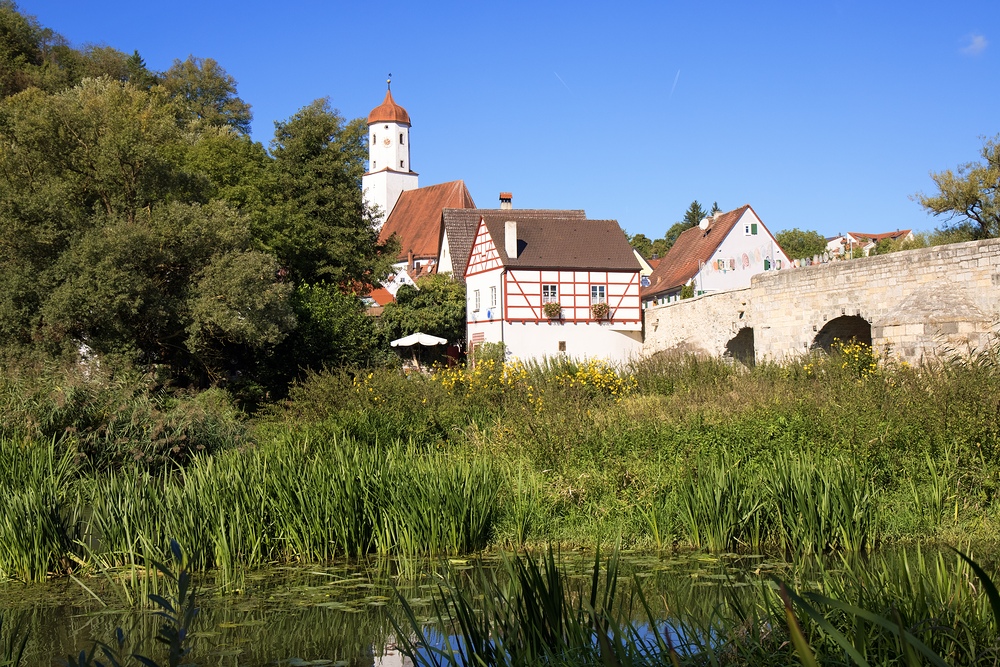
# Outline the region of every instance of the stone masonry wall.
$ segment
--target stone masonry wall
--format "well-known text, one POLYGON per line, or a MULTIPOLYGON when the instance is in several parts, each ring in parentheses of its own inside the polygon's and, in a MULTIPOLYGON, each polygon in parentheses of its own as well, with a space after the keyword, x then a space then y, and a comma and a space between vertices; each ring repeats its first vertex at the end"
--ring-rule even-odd
POLYGON ((967 354, 992 346, 1000 319, 1000 240, 993 239, 922 249, 782 271, 762 273, 754 277, 749 290, 706 295, 696 299, 652 307, 646 310, 646 337, 643 350, 646 355, 668 349, 684 349, 722 355, 726 344, 743 327, 753 327, 756 358, 781 360, 810 350, 825 327, 835 330, 838 324, 855 315, 870 324, 873 345, 878 350, 912 362, 955 353, 967 354))

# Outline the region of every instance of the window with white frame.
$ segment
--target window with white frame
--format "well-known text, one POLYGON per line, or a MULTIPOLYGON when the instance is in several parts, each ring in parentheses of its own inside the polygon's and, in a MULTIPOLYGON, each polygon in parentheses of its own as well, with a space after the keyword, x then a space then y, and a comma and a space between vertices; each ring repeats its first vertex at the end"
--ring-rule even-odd
POLYGON ((473 312, 478 312, 480 309, 480 290, 474 290, 473 295, 473 312))
POLYGON ((558 286, 555 284, 542 284, 542 303, 558 302, 558 286))
POLYGON ((606 303, 606 293, 604 285, 591 285, 591 305, 598 303, 606 303))
POLYGON ((497 303, 497 289, 494 285, 489 288, 489 305, 491 308, 496 307, 497 303))

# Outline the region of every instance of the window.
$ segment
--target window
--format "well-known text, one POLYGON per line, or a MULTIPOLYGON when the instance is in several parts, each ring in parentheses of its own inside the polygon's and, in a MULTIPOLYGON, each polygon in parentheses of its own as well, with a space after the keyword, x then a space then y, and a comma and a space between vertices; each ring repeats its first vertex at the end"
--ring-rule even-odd
POLYGON ((766 271, 770 270, 771 266, 771 263, 769 259, 765 258, 763 263, 764 265, 764 270, 766 271))
POLYGON ((566 350, 566 341, 558 341, 558 351, 561 352, 565 352, 566 350))
POLYGON ((758 226, 755 222, 750 225, 751 229, 751 235, 757 235, 758 233, 758 226))
POLYGON ((604 285, 591 285, 591 305, 598 303, 606 303, 606 294, 604 285))
POLYGON ((404 166, 404 162, 402 159, 400 162, 400 168, 403 168, 404 166))
POLYGON ((399 139, 399 143, 402 145, 404 142, 404 135, 401 133, 400 132, 399 139))
POLYGON ((558 286, 555 284, 542 284, 542 303, 558 302, 558 286))
POLYGON ((491 308, 496 307, 497 303, 497 287, 489 287, 489 304, 491 308))
POLYGON ((376 144, 377 142, 377 135, 373 133, 372 136, 372 141, 371 139, 372 144, 376 144))
POLYGON ((480 309, 480 290, 474 290, 473 305, 473 312, 478 312, 480 309))
POLYGON ((373 171, 376 167, 376 162, 374 161, 372 161, 372 169, 373 171))

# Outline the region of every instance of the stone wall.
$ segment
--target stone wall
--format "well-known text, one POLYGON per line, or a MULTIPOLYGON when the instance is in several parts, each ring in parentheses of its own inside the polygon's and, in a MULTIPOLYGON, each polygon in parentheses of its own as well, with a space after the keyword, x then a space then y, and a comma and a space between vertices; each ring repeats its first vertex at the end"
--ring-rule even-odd
POLYGON ((689 349, 722 356, 728 344, 742 328, 752 327, 755 358, 780 360, 800 354, 835 337, 849 337, 861 323, 876 349, 914 363, 932 357, 983 350, 993 344, 1000 316, 1000 240, 986 240, 916 250, 755 275, 749 289, 715 294, 647 309, 644 355, 668 349, 689 349))

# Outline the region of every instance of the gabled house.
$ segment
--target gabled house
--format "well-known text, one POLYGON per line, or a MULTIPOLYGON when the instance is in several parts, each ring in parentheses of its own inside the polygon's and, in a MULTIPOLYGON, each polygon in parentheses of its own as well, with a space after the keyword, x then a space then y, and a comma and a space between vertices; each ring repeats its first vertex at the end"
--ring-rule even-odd
POLYGON ((649 277, 649 285, 642 290, 643 307, 679 300, 683 288, 689 284, 694 295, 749 287, 751 277, 759 272, 791 268, 789 260, 775 239, 748 204, 731 211, 717 214, 701 221, 700 225, 683 232, 649 277))
POLYGON ((442 236, 440 244, 441 252, 438 268, 439 272, 450 272, 458 279, 464 281, 466 267, 480 223, 483 219, 502 222, 514 216, 520 220, 583 220, 587 217, 583 210, 515 209, 509 208, 495 209, 444 209, 442 216, 442 236))
POLYGON ((575 358, 601 358, 622 364, 640 353, 642 340, 642 315, 640 297, 640 268, 626 237, 616 221, 558 217, 562 212, 503 210, 497 214, 481 212, 464 272, 467 289, 467 339, 472 350, 478 344, 503 342, 512 358, 527 360, 564 355, 575 358))
POLYGON ((854 250, 860 249, 864 256, 868 256, 877 246, 880 241, 887 239, 901 241, 912 241, 914 237, 910 229, 881 233, 868 233, 852 232, 827 239, 827 251, 832 255, 853 255, 854 250))

